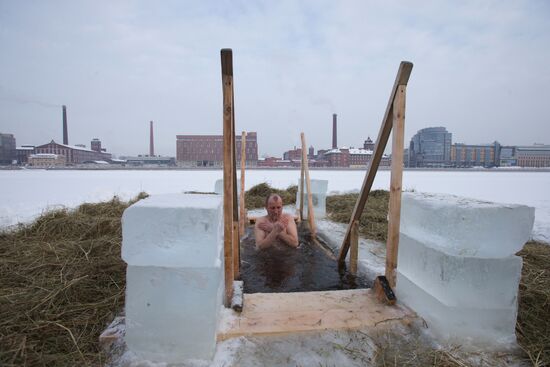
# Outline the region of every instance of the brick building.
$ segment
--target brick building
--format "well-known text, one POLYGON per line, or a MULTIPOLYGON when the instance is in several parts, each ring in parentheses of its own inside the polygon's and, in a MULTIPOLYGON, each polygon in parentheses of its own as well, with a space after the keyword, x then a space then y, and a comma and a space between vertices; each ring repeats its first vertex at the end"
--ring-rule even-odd
POLYGON ((21 147, 17 147, 16 150, 16 156, 17 162, 18 164, 23 165, 28 163, 28 159, 31 154, 34 154, 35 146, 29 145, 22 145, 21 147))
POLYGON ((550 145, 537 144, 532 146, 516 146, 516 152, 517 166, 524 167, 531 167, 535 168, 540 167, 550 167, 550 145))
POLYGON ((47 167, 64 166, 66 162, 66 157, 58 154, 39 153, 37 154, 33 154, 29 155, 28 160, 28 165, 35 167, 47 167))
MULTIPOLYGON (((179 166, 196 167, 221 167, 223 164, 223 135, 176 135, 176 161, 179 166)), ((258 157, 257 132, 248 132, 246 138, 246 166, 258 166, 258 157)), ((236 138, 236 160, 237 166, 240 166, 241 156, 241 137, 239 134, 236 138)))
POLYGON ((16 159, 16 140, 13 134, 8 134, 0 133, 0 165, 9 165, 13 163, 16 159))
POLYGON ((35 147, 35 154, 55 154, 64 156, 66 165, 80 164, 93 161, 107 161, 111 159, 111 154, 103 152, 99 152, 76 146, 66 145, 57 143, 53 140, 49 143, 35 147))
POLYGON ((283 153, 283 159, 286 160, 300 160, 301 162, 302 154, 302 150, 303 149, 294 147, 294 149, 292 150, 287 151, 283 153))

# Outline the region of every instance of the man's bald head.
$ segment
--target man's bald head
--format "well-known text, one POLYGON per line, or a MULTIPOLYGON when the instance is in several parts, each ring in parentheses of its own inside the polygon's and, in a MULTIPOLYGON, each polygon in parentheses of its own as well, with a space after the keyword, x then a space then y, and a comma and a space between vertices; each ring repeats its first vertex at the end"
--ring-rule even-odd
POLYGON ((271 193, 266 197, 265 206, 267 208, 269 204, 270 201, 273 200, 279 201, 279 199, 282 203, 282 199, 281 196, 275 193, 271 193))

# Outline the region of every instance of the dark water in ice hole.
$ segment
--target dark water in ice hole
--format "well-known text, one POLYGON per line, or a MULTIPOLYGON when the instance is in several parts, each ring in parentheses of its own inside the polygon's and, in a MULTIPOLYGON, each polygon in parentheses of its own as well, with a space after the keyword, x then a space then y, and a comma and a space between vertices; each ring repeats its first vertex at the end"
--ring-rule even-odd
POLYGON ((298 231, 300 246, 296 249, 285 246, 274 247, 262 250, 256 250, 253 229, 251 225, 247 230, 247 235, 241 243, 241 277, 244 282, 244 293, 265 293, 311 291, 334 290, 365 288, 372 286, 364 276, 353 276, 346 269, 342 270, 338 269, 337 261, 329 257, 317 244, 313 243, 308 230, 298 226, 298 231))

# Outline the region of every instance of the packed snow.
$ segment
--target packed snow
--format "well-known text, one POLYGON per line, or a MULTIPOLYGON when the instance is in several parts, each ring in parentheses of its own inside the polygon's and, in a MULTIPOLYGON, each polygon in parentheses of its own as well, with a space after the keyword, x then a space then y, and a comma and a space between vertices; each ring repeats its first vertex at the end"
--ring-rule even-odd
MULTIPOLYGON (((222 170, 118 170, 114 171, 94 170, 19 170, 15 171, 0 171, 0 180, 2 187, 0 194, 0 227, 6 227, 21 222, 27 222, 35 218, 45 210, 58 207, 75 207, 84 202, 96 202, 108 200, 116 195, 123 199, 132 198, 142 191, 152 194, 185 192, 186 191, 214 191, 214 182, 222 177, 222 170)), ((550 243, 550 172, 488 170, 484 171, 405 171, 403 178, 403 189, 434 193, 444 193, 501 203, 520 204, 536 207, 533 238, 550 243)), ((329 170, 313 170, 309 173, 312 179, 328 180, 328 193, 356 191, 360 189, 365 175, 365 171, 329 170)), ((247 170, 246 175, 246 189, 262 182, 267 182, 276 187, 283 188, 299 182, 300 170, 247 170)), ((390 172, 383 170, 378 173, 372 189, 389 189, 390 172)))

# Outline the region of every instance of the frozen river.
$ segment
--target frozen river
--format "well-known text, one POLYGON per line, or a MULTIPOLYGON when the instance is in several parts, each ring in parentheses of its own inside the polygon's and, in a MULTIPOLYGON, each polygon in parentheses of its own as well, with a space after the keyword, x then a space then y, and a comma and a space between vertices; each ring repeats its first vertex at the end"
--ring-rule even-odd
MULTIPOLYGON (((141 191, 153 194, 192 191, 214 191, 214 181, 222 177, 222 170, 115 170, 111 171, 95 170, 19 170, 15 171, 0 171, 0 228, 22 222, 30 221, 45 210, 61 206, 74 207, 84 202, 95 202, 108 200, 116 194, 123 199, 132 198, 141 191)), ((404 171, 403 186, 405 190, 439 193, 445 193, 503 203, 525 204, 536 208, 535 228, 532 235, 536 239, 550 243, 550 172, 516 171, 404 171)), ((365 171, 344 171, 316 170, 311 172, 311 179, 325 179, 329 181, 328 188, 329 192, 342 192, 360 189, 365 175, 365 171)), ((248 170, 246 174, 246 188, 262 182, 267 182, 278 188, 285 188, 292 184, 297 184, 300 174, 299 170, 248 170)), ((379 171, 372 189, 389 188, 390 171, 379 171)))

